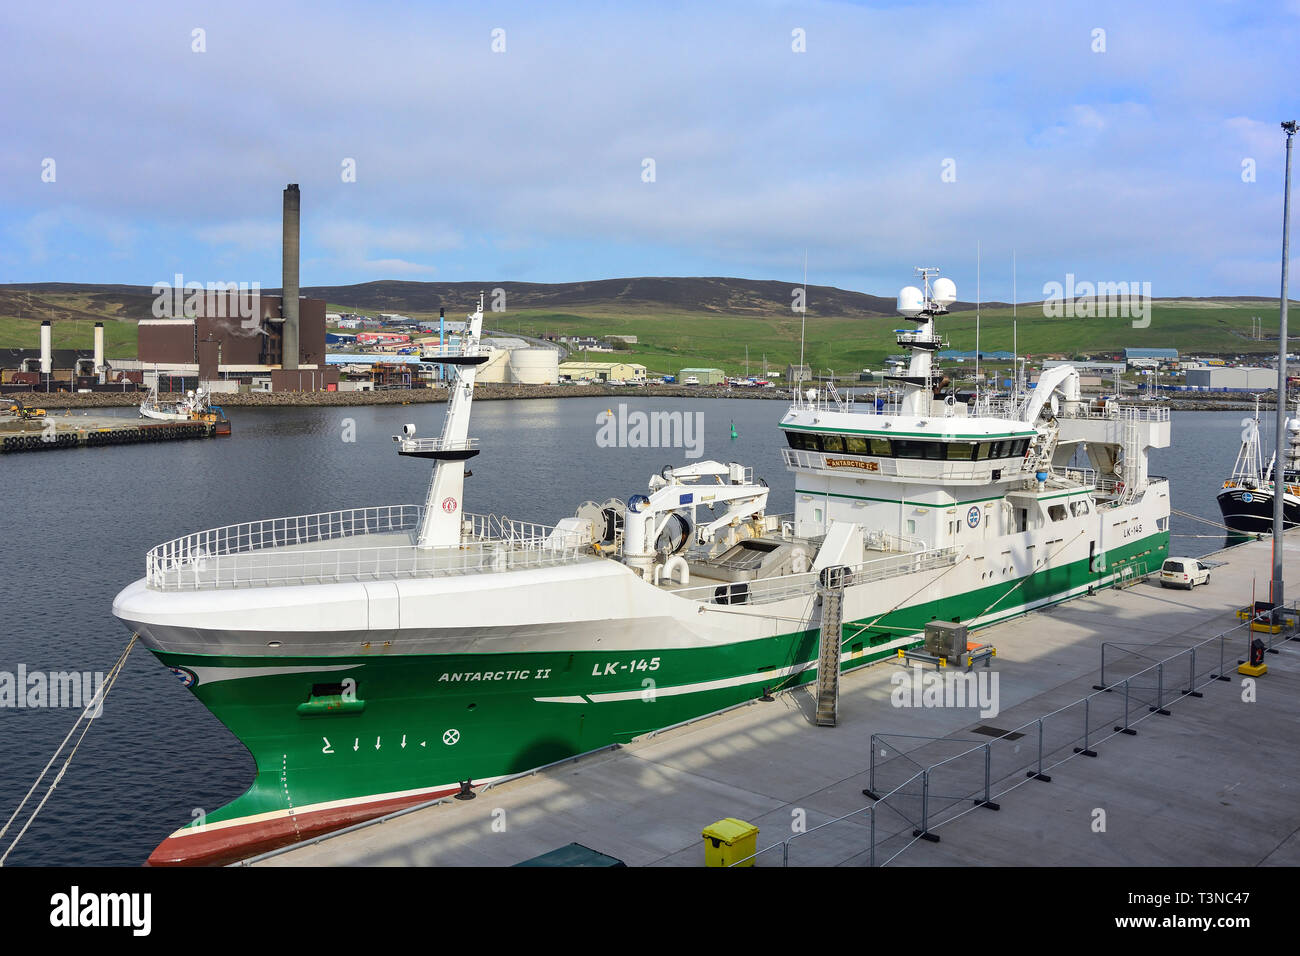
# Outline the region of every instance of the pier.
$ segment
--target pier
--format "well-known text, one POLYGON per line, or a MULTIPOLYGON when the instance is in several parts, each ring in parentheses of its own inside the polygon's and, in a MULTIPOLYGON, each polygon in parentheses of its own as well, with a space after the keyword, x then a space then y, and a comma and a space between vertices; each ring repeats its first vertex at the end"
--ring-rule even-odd
POLYGON ((46 415, 32 418, 0 417, 0 454, 54 450, 207 438, 218 434, 219 423, 200 421, 183 421, 169 422, 119 417, 76 415, 46 415))
MULTIPOLYGON (((245 861, 257 865, 387 865, 500 866, 513 864, 576 842, 633 865, 703 866, 701 828, 729 816, 759 826, 757 865, 1300 865, 1300 761, 1296 760, 1293 729, 1300 716, 1300 640, 1249 631, 1235 613, 1266 592, 1271 566, 1271 540, 1250 542, 1200 559, 1214 564, 1210 582, 1191 591, 1164 589, 1153 578, 1074 600, 976 632, 976 639, 998 649, 990 671, 999 674, 999 713, 982 717, 976 708, 895 706, 891 699, 902 662, 887 661, 841 675, 837 727, 816 726, 815 684, 753 702, 481 789, 473 800, 447 799, 245 861), (873 813, 863 813, 904 768, 933 766, 965 750, 978 761, 966 781, 926 775, 932 817, 917 828, 922 798, 881 800, 873 813), (1267 674, 1249 682, 1235 670, 1257 636, 1271 643, 1267 674), (1038 718, 1054 738, 1049 766, 1032 767, 1038 718), (1028 727, 1020 737, 1003 736, 1010 729, 1028 727)), ((1300 531, 1285 538, 1288 589, 1300 587, 1300 531)))

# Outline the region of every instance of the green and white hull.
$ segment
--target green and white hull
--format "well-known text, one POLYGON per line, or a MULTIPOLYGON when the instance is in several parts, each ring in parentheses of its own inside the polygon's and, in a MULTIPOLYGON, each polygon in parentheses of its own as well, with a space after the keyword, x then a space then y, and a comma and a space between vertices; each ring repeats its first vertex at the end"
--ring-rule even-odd
MULTIPOLYGON (((363 626, 304 630, 304 625, 346 621, 349 607, 370 617, 375 600, 345 593, 366 585, 295 588, 292 606, 280 587, 232 592, 256 632, 231 630, 221 607, 195 608, 207 594, 160 595, 137 583, 114 606, 156 654, 247 747, 256 760, 257 776, 244 796, 164 840, 149 861, 156 865, 228 861, 461 789, 462 781, 477 786, 809 681, 815 677, 819 632, 812 591, 785 600, 734 607, 706 605, 653 587, 615 561, 595 559, 563 567, 493 574, 467 579, 397 582, 395 627, 376 630, 363 626), (186 625, 169 624, 168 598, 187 598, 186 625), (581 620, 557 610, 586 606, 581 620)), ((1167 531, 1130 540, 1105 551, 1105 562, 1083 556, 1035 571, 1012 567, 992 583, 978 578, 974 558, 846 589, 841 668, 860 667, 914 643, 928 620, 959 620, 975 628, 1111 585, 1136 566, 1157 567, 1169 550, 1167 531), (901 590, 915 590, 900 607, 901 590)))

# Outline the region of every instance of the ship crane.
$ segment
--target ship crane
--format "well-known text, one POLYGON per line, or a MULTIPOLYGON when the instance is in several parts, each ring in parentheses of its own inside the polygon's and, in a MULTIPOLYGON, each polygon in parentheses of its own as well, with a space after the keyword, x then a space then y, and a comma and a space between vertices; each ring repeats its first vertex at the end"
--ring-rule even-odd
POLYGON ((719 529, 762 514, 766 507, 769 488, 760 480, 754 481, 750 470, 739 464, 707 461, 674 469, 666 469, 649 482, 650 495, 634 495, 628 502, 624 522, 623 552, 626 564, 643 577, 649 578, 657 556, 656 541, 674 514, 690 508, 693 525, 695 509, 701 504, 713 508, 720 504, 728 504, 726 512, 711 522, 695 528, 695 540, 702 544, 711 542, 719 529), (711 485, 701 479, 713 478, 711 485))

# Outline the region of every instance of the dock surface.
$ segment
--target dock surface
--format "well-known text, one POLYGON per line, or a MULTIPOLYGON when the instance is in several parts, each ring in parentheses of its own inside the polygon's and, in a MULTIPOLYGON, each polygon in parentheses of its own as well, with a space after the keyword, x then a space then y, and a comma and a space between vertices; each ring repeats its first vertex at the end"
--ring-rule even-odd
MULTIPOLYGON (((1278 865, 1300 865, 1300 662, 1300 642, 1282 640, 1267 657, 1268 674, 1254 681, 1254 701, 1235 664, 1247 655, 1247 637, 1234 612, 1268 590, 1272 541, 1256 541, 1201 559, 1217 563, 1209 584, 1190 591, 1164 589, 1152 581, 1084 597, 977 632, 974 639, 996 645, 1001 713, 983 718, 972 708, 902 708, 891 705, 892 677, 902 665, 885 661, 842 676, 838 727, 816 727, 812 691, 805 687, 538 772, 482 791, 471 801, 450 800, 255 860, 255 865, 384 865, 509 866, 576 841, 632 865, 703 866, 702 828, 729 816, 759 825, 759 849, 864 807, 873 735, 911 735, 926 754, 970 748, 976 727, 1015 728, 1089 695, 1099 680, 1102 642, 1150 643, 1149 657, 1164 657, 1236 626, 1224 680, 1205 683, 1200 697, 1177 697, 1179 676, 1171 673, 1167 716, 1134 706, 1135 735, 1113 735, 1094 743, 1097 757, 1076 756, 1050 768, 1051 783, 1016 773, 994 783, 999 811, 976 807, 935 828, 939 842, 901 838, 875 860, 892 865, 1278 865)), ((863 814, 791 842, 789 865, 868 865, 867 819, 863 814)), ((1300 531, 1285 539, 1288 595, 1300 598, 1300 537, 1300 531)), ((781 866, 780 848, 759 857, 758 866, 781 866)), ((1018 742, 1033 747, 1033 734, 1018 742)))
POLYGON ((180 421, 170 422, 120 416, 74 414, 48 415, 23 419, 15 416, 0 416, 0 454, 178 440, 212 437, 216 432, 215 425, 202 421, 180 421))

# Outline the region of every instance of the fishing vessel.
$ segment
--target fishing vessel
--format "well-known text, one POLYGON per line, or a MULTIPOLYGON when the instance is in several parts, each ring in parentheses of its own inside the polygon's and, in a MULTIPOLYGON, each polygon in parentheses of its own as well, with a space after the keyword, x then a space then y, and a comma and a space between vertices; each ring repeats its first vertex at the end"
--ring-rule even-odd
POLYGON ((217 435, 227 435, 231 433, 230 425, 221 406, 210 405, 210 396, 202 387, 186 392, 185 398, 177 402, 167 403, 160 402, 158 387, 155 381, 141 404, 139 411, 141 417, 163 421, 203 421, 213 425, 213 433, 217 435))
POLYGON ((165 403, 160 401, 158 387, 156 383, 150 388, 139 409, 140 417, 163 421, 189 421, 196 412, 201 413, 207 406, 205 394, 202 388, 185 392, 187 396, 179 401, 165 403))
MULTIPOLYGON (((1266 466, 1264 461, 1259 428, 1260 417, 1257 398, 1254 418, 1242 419, 1241 445, 1230 477, 1225 479, 1217 498, 1224 523, 1231 530, 1247 534, 1271 533, 1273 529, 1275 478, 1278 457, 1276 452, 1266 466)), ((1300 525, 1300 417, 1290 417, 1285 423, 1286 445, 1283 455, 1283 520, 1286 529, 1300 525)))
POLYGON ((794 502, 771 511, 768 486, 744 463, 711 461, 666 467, 628 498, 580 504, 572 517, 549 526, 464 511, 464 469, 483 450, 469 429, 483 315, 482 298, 459 348, 436 358, 455 371, 442 433, 429 439, 408 424, 394 440, 399 457, 435 462, 425 502, 257 521, 192 534, 158 545, 146 557, 146 575, 119 593, 112 610, 252 752, 258 772, 243 796, 168 836, 149 858, 152 864, 214 863, 238 858, 448 793, 468 795, 484 784, 802 684, 815 685, 818 723, 833 723, 839 675, 917 643, 927 622, 940 619, 981 627, 1158 569, 1168 552, 1169 484, 1147 472, 1147 451, 1169 445, 1168 409, 1082 400, 1074 368, 1052 368, 1029 394, 982 397, 972 409, 936 392, 937 322, 957 296, 953 283, 927 268, 899 297, 899 311, 915 325, 897 334, 912 356, 895 403, 858 405, 831 386, 798 384, 779 426, 786 440, 781 462, 795 477, 794 502))

